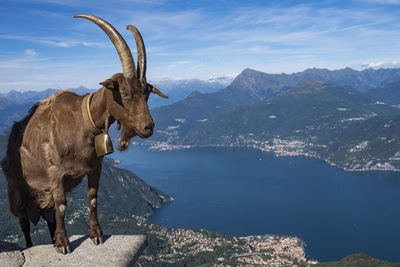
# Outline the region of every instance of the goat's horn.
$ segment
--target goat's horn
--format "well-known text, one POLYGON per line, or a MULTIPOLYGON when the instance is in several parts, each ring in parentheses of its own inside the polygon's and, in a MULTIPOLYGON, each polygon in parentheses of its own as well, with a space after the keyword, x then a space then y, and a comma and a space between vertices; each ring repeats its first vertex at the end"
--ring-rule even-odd
POLYGON ((137 28, 129 24, 126 28, 132 32, 135 38, 136 43, 137 47, 138 61, 138 65, 137 70, 139 79, 145 81, 146 77, 146 67, 147 63, 146 56, 146 52, 143 40, 141 35, 137 28))
POLYGON ((89 20, 93 22, 99 26, 107 35, 110 39, 114 45, 119 55, 123 70, 124 76, 128 78, 133 78, 136 74, 135 64, 130 50, 127 44, 123 38, 117 30, 110 24, 106 21, 98 17, 92 15, 84 14, 78 14, 73 17, 76 18, 84 18, 89 20))

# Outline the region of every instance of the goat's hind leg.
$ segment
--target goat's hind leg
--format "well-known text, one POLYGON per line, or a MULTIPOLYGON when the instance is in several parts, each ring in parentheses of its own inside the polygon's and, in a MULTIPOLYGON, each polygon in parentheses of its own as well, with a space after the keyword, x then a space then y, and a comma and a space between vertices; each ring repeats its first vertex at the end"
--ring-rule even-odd
POLYGON ((54 236, 56 228, 56 222, 55 213, 54 209, 50 208, 51 209, 43 209, 40 211, 40 215, 46 220, 48 227, 49 232, 51 237, 51 241, 54 245, 54 236))
POLYGON ((19 220, 20 225, 25 237, 26 244, 26 248, 32 247, 32 242, 30 234, 30 223, 28 219, 29 218, 24 217, 20 217, 19 220))
POLYGON ((55 214, 53 214, 54 218, 54 221, 52 222, 47 221, 49 232, 50 232, 51 240, 54 245, 55 241, 54 238, 56 227, 56 223, 55 214))

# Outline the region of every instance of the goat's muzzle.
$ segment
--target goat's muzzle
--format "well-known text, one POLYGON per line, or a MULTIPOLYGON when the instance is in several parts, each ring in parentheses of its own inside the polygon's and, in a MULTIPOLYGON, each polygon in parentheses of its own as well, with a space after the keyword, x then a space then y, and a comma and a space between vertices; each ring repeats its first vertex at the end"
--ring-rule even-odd
POLYGON ((139 136, 139 137, 143 138, 147 138, 151 136, 152 136, 154 127, 154 122, 151 122, 149 123, 145 126, 144 126, 142 130, 138 131, 140 130, 137 131, 139 136))

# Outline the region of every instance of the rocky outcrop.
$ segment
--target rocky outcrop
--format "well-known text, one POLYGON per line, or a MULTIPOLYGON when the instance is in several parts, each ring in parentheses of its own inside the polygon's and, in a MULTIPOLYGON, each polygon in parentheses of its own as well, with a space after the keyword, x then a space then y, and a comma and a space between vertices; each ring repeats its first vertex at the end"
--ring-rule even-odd
POLYGON ((134 264, 147 244, 145 235, 115 235, 103 237, 103 244, 95 246, 88 236, 82 236, 76 235, 69 238, 70 240, 71 253, 66 255, 61 254, 56 252, 53 245, 43 245, 35 246, 25 250, 22 250, 14 244, 3 242, 0 243, 0 266, 16 266, 21 267, 46 266, 77 266, 81 267, 88 266, 130 266, 134 264))
POLYGON ((24 258, 21 252, 22 249, 17 245, 12 243, 1 241, 0 242, 0 266, 8 267, 21 266, 25 263, 24 258))

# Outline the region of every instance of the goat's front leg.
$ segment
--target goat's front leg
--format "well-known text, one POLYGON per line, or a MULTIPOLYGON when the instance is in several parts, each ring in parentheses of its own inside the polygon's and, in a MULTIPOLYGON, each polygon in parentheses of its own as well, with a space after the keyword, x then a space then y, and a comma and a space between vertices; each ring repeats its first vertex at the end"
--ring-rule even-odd
POLYGON ((103 234, 98 221, 97 212, 97 195, 101 170, 101 165, 96 169, 92 173, 88 174, 88 191, 87 196, 90 212, 89 225, 90 237, 95 245, 102 243, 102 236, 103 234))
POLYGON ((63 186, 62 182, 57 185, 54 191, 53 196, 55 205, 55 209, 57 216, 57 222, 56 229, 54 235, 54 244, 56 251, 63 254, 70 253, 69 241, 66 233, 65 224, 64 219, 65 221, 65 214, 67 206, 67 203, 63 186))

